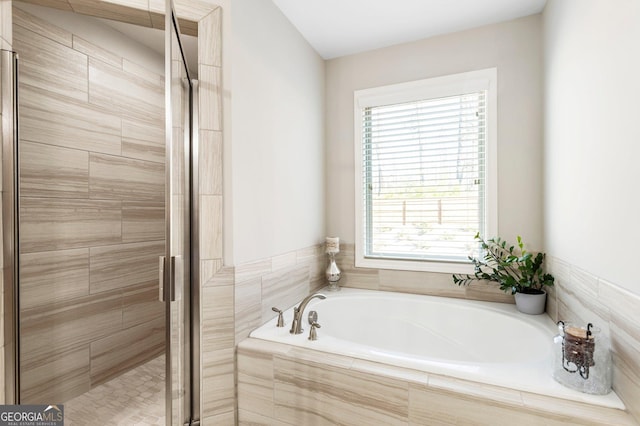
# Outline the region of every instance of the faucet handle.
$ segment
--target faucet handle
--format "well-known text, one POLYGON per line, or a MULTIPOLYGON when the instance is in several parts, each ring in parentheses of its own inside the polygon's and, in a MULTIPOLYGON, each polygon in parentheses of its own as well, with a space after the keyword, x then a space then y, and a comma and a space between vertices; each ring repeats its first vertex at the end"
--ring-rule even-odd
POLYGON ((313 341, 317 340, 317 334, 316 329, 322 327, 316 322, 312 322, 311 325, 310 333, 308 339, 309 340, 313 341))
POLYGON ((308 321, 310 325, 318 321, 318 316, 317 311, 313 310, 309 312, 308 317, 308 321))
POLYGON ((272 311, 278 313, 277 326, 278 327, 284 327, 283 311, 275 307, 272 307, 272 311))

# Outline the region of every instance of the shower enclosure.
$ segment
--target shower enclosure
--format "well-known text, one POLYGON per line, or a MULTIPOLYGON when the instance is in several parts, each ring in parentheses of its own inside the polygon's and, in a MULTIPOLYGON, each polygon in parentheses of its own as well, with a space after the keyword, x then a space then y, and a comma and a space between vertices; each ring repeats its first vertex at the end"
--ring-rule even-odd
POLYGON ((197 177, 197 83, 189 73, 171 0, 167 1, 164 64, 161 74, 14 7, 14 51, 2 53, 3 149, 3 199, 5 287, 5 380, 15 385, 7 388, 6 403, 63 404, 164 353, 166 424, 189 424, 199 419, 199 285, 197 177))

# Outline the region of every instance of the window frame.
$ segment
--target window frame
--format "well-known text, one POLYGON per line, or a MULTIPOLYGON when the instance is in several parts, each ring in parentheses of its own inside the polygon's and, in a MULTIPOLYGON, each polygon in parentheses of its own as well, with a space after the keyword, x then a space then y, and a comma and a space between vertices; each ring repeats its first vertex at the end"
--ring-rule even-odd
POLYGON ((365 257, 365 198, 363 170, 363 112, 364 108, 460 95, 476 91, 486 90, 487 114, 485 158, 485 196, 484 205, 485 229, 479 231, 484 236, 497 235, 498 222, 497 177, 497 68, 484 69, 396 84, 382 86, 354 91, 355 216, 355 267, 450 273, 465 273, 472 272, 473 268, 470 261, 444 261, 380 258, 365 257))

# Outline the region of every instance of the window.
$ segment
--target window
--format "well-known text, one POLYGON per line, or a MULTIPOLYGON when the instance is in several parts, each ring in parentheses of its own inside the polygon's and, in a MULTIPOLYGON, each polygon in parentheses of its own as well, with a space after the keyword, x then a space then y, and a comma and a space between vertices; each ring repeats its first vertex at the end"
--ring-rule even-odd
POLYGON ((474 237, 478 231, 483 235, 493 235, 496 230, 496 69, 483 70, 364 90, 355 91, 356 201, 356 266, 443 272, 461 272, 469 269, 468 255, 476 253, 478 247, 474 237))

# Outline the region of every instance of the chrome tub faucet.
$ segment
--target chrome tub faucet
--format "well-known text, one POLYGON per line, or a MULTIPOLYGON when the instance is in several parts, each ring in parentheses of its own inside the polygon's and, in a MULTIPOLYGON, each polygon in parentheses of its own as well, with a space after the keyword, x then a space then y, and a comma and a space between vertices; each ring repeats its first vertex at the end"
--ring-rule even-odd
POLYGON ((290 332, 292 334, 300 334, 304 331, 302 327, 302 319, 304 311, 307 305, 312 299, 317 298, 322 299, 326 299, 325 295, 319 293, 315 293, 308 296, 304 299, 302 301, 298 307, 294 307, 294 315, 290 332))

